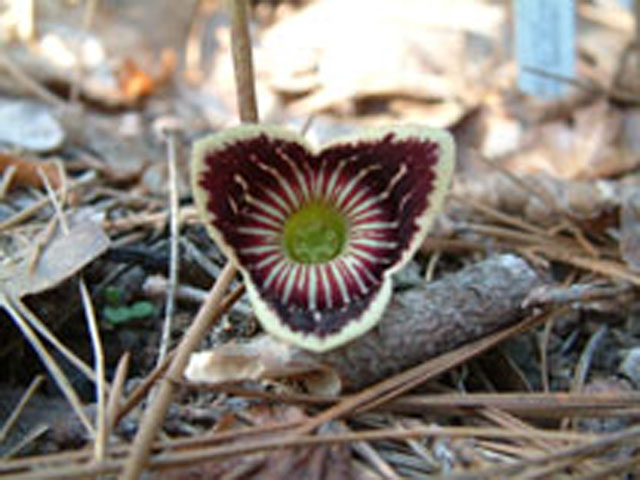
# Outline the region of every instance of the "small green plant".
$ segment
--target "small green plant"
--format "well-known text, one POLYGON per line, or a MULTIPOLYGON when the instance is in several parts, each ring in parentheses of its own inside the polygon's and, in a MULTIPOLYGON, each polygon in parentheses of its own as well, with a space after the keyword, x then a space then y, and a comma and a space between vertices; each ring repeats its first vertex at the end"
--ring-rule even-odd
POLYGON ((150 301, 138 301, 128 305, 123 305, 122 292, 120 288, 113 286, 108 286, 105 290, 104 296, 107 305, 103 308, 102 313, 103 317, 110 325, 115 326, 127 323, 135 320, 147 318, 151 316, 155 313, 155 307, 150 301))

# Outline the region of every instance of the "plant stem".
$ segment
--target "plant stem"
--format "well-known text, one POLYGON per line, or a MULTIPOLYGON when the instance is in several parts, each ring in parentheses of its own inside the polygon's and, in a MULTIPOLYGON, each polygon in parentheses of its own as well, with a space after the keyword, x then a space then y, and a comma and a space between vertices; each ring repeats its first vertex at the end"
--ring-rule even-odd
POLYGON ((250 34, 249 35, 248 14, 248 4, 246 0, 228 0, 230 14, 232 21, 231 31, 232 51, 237 96, 240 120, 244 123, 256 123, 258 120, 258 114, 256 98, 250 34))

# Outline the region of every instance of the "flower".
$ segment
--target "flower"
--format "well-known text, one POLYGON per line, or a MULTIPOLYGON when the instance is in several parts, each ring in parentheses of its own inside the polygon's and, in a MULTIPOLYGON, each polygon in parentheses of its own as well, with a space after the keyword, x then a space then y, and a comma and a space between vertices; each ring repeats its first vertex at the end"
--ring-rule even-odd
POLYGON ((244 125, 209 136, 195 143, 192 162, 192 183, 195 202, 209 233, 242 274, 257 318, 269 333, 303 348, 319 352, 338 347, 372 328, 380 318, 391 297, 392 275, 408 262, 422 242, 435 215, 441 208, 453 169, 454 145, 449 132, 416 126, 371 129, 354 136, 335 141, 318 150, 296 133, 275 126, 244 125))

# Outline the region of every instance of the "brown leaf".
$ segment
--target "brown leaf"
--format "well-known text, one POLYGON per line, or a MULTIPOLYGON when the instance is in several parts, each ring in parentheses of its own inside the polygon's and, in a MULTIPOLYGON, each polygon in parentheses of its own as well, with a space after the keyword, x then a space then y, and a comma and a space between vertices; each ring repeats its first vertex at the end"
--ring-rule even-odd
POLYGON ((14 168, 9 186, 9 190, 20 187, 26 187, 43 188, 43 182, 42 178, 38 172, 39 167, 45 175, 54 189, 59 187, 61 183, 60 173, 55 163, 50 161, 40 161, 23 158, 6 154, 0 154, 0 175, 11 167, 14 168))
POLYGON ((141 69, 134 60, 127 58, 124 61, 118 73, 118 79, 119 87, 124 96, 130 100, 135 100, 151 94, 155 88, 155 83, 153 77, 141 69))

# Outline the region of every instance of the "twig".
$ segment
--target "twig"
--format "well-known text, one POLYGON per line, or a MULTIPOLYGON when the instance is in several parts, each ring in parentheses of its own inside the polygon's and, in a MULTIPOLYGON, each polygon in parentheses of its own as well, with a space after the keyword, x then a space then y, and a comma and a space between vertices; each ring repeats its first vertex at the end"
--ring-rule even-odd
POLYGON ((372 409, 395 398, 420 384, 498 344, 502 341, 530 328, 546 318, 548 314, 537 317, 533 317, 497 333, 468 344, 430 360, 368 388, 359 393, 348 398, 309 420, 294 432, 299 435, 308 433, 325 423, 357 410, 359 411, 372 409))
POLYGON ((19 402, 13 410, 11 414, 4 423, 3 427, 0 430, 0 444, 5 440, 8 434, 20 416, 25 406, 45 380, 44 375, 37 375, 32 381, 27 389, 22 396, 19 402))
POLYGON ((580 356, 573 375, 571 386, 572 391, 579 392, 583 390, 587 378, 588 372, 592 362, 594 354, 600 345, 603 339, 608 332, 606 325, 601 325, 596 332, 592 334, 583 351, 580 356))
POLYGON ((221 267, 216 264, 206 255, 200 251, 200 249, 189 240, 187 236, 180 237, 180 243, 185 253, 185 257, 193 259, 197 265, 201 268, 212 278, 216 278, 219 274, 221 267))
MULTIPOLYGON (((124 403, 119 410, 116 419, 116 423, 134 408, 148 393, 160 376, 164 374, 175 354, 176 350, 172 350, 167 356, 162 364, 156 366, 154 370, 137 386, 124 403)), ((225 313, 241 296, 244 292, 244 285, 241 284, 231 293, 226 296, 222 301, 220 305, 220 314, 225 313)))
POLYGON ((148 407, 142 420, 123 474, 123 479, 130 480, 136 480, 139 476, 146 463, 151 450, 152 442, 163 421, 169 406, 175 386, 173 380, 181 378, 192 351, 197 347, 208 330, 212 321, 217 320, 222 312, 220 307, 222 296, 235 277, 236 269, 229 263, 223 270, 206 301, 202 306, 195 319, 187 331, 178 347, 174 358, 159 386, 158 391, 152 404, 148 407))
POLYGON ((97 407, 96 430, 96 437, 94 443, 94 457, 96 461, 102 461, 105 456, 107 447, 108 433, 106 411, 106 399, 105 362, 103 349, 99 330, 91 297, 87 288, 85 280, 81 277, 79 283, 83 306, 90 336, 93 353, 95 374, 97 381, 95 386, 95 390, 97 407))
MULTIPOLYGON (((622 442, 636 438, 640 433, 639 428, 632 428, 620 433, 600 437, 594 434, 577 433, 554 430, 509 430, 492 427, 451 427, 435 425, 431 426, 405 429, 389 428, 379 428, 363 431, 321 435, 285 436, 280 432, 269 437, 222 445, 217 445, 191 450, 182 450, 164 453, 152 459, 149 466, 153 469, 177 468, 209 461, 226 459, 236 456, 266 451, 272 451, 287 448, 296 448, 349 443, 363 441, 400 440, 411 438, 491 438, 509 440, 534 438, 542 440, 570 442, 574 445, 551 456, 568 456, 567 452, 582 451, 591 452, 614 447, 622 442)), ((122 462, 119 458, 96 464, 74 465, 60 468, 55 471, 20 474, 14 474, 11 480, 36 480, 61 479, 70 480, 103 473, 114 473, 121 469, 122 462)), ((545 463, 547 456, 540 456, 517 463, 516 471, 530 465, 545 463)))
POLYGON ((117 365, 111 389, 106 408, 107 426, 107 438, 115 426, 120 407, 120 402, 124 388, 124 383, 128 374, 130 359, 130 352, 125 352, 121 357, 117 365))
MULTIPOLYGON (((153 440, 164 419, 172 397, 174 385, 170 379, 180 379, 191 353, 203 338, 213 319, 217 319, 222 311, 221 304, 223 294, 228 288, 236 274, 236 267, 228 261, 193 323, 189 328, 177 349, 176 354, 167 372, 167 376, 161 384, 153 403, 147 410, 138 430, 131 452, 124 469, 122 480, 136 480, 139 476, 148 460, 153 440)), ((248 4, 246 0, 233 0, 229 2, 232 21, 232 49, 240 118, 242 122, 257 122, 258 117, 254 81, 251 45, 247 16, 248 4)))
MULTIPOLYGON (((640 410, 637 406, 640 401, 640 393, 633 392, 609 394, 605 393, 537 392, 519 393, 463 393, 411 394, 402 396, 376 408, 375 411, 411 414, 456 414, 476 409, 491 408, 498 409, 527 418, 543 418, 556 419, 567 415, 599 417, 608 416, 619 416, 636 417, 640 416, 640 410)), ((244 388, 232 385, 214 385, 187 382, 182 384, 187 388, 196 391, 211 390, 222 391, 238 397, 259 398, 271 403, 285 403, 319 407, 335 405, 346 397, 289 393, 277 393, 244 388)))
POLYGON ((78 357, 58 339, 36 315, 20 299, 16 298, 13 301, 17 309, 28 323, 28 324, 57 349, 59 353, 63 356, 84 375, 93 382, 97 382, 93 371, 83 360, 78 357))
MULTIPOLYGON (((360 441, 355 443, 350 447, 363 458, 369 462, 373 468, 381 474, 385 480, 401 480, 398 474, 393 468, 373 447, 369 442, 360 441)), ((352 432, 352 431, 345 422, 339 422, 337 426, 339 432, 352 432)))
MULTIPOLYGON (((105 456, 107 445, 106 407, 105 403, 106 397, 105 364, 104 354, 98 326, 92 301, 84 278, 80 275, 79 287, 91 342, 94 360, 94 369, 96 380, 96 401, 97 405, 96 434, 94 441, 94 457, 96 461, 102 461, 105 456)), ((58 199, 46 175, 42 169, 38 167, 38 172, 52 204, 62 231, 65 235, 69 235, 70 230, 65 218, 62 205, 58 199)), ((67 191, 66 182, 63 182, 61 200, 65 200, 67 191)))
POLYGON ((15 455, 19 452, 29 444, 49 430, 49 426, 45 424, 39 424, 34 427, 21 439, 19 443, 3 454, 0 458, 1 461, 5 461, 15 455))
POLYGON ((179 200, 177 182, 177 159, 176 132, 170 129, 166 133, 167 150, 169 205, 170 232, 169 273, 168 287, 166 291, 165 312, 165 316, 158 355, 157 364, 161 364, 166 356, 169 348, 172 326, 172 321, 175 309, 176 293, 178 286, 179 264, 179 231, 180 227, 179 206, 179 200))
MULTIPOLYGON (((38 212, 45 207, 50 204, 49 198, 43 198, 0 223, 0 232, 4 231, 12 227, 21 223, 37 213, 38 212)), ((67 192, 71 191, 79 187, 87 185, 96 179, 96 172, 90 171, 79 178, 69 185, 67 192)), ((61 195, 63 190, 59 189, 57 195, 61 195)))
MULTIPOLYGON (((161 298, 165 296, 168 288, 169 282, 163 275, 150 275, 145 281, 142 288, 144 294, 150 297, 161 298)), ((206 290, 187 285, 178 285, 175 296, 176 300, 193 303, 199 305, 205 300, 208 294, 206 290)))

